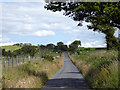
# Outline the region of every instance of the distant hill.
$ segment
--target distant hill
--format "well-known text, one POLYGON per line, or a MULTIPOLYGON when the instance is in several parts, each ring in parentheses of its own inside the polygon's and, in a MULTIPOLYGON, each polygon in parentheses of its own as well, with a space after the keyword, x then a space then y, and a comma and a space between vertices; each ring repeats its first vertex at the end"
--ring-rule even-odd
POLYGON ((10 51, 8 50, 12 51, 22 48, 19 46, 1 46, 1 48, 7 50, 5 51, 10 51))

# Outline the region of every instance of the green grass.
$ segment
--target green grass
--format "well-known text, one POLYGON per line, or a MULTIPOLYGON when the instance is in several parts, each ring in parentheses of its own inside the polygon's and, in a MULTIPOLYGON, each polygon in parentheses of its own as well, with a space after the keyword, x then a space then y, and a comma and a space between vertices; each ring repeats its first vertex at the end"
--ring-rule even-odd
POLYGON ((47 55, 49 55, 53 57, 60 55, 59 54, 54 52, 50 50, 45 49, 41 49, 40 52, 36 53, 35 56, 36 57, 41 57, 47 55))
POLYGON ((92 88, 118 88, 118 80, 119 82, 118 73, 118 52, 114 50, 107 51, 105 50, 95 50, 91 51, 80 51, 80 55, 77 54, 77 53, 70 56, 73 62, 78 68, 81 72, 92 88))
POLYGON ((25 64, 11 68, 7 69, 9 68, 3 69, 2 76, 2 87, 5 88, 41 88, 53 74, 54 74, 62 67, 64 59, 64 58, 63 54, 61 57, 56 59, 52 62, 48 61, 49 60, 35 61, 29 62, 25 64))
POLYGON ((1 46, 1 48, 7 50, 5 51, 10 51, 8 50, 12 51, 22 48, 18 46, 1 46))

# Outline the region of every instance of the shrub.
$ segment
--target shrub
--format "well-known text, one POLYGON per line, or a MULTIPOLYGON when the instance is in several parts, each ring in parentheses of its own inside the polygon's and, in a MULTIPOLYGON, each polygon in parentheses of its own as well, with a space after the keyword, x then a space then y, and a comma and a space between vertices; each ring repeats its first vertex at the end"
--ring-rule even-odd
POLYGON ((53 57, 49 55, 46 55, 41 57, 49 61, 53 61, 55 59, 53 57))

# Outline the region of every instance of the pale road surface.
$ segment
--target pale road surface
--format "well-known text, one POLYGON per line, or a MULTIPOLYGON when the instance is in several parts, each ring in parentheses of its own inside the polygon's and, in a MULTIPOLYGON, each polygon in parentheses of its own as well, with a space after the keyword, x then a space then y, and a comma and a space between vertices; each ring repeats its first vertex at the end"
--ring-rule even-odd
POLYGON ((41 90, 90 90, 90 88, 87 84, 81 73, 80 73, 76 67, 77 66, 74 66, 69 57, 66 53, 64 53, 65 57, 63 67, 54 75, 53 75, 43 87, 41 90))

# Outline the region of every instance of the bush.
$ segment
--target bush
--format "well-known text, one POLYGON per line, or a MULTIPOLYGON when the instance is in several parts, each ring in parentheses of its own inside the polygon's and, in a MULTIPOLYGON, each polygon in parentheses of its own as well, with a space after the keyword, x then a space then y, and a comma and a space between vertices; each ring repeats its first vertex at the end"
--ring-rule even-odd
POLYGON ((55 59, 53 57, 49 55, 46 55, 41 57, 49 61, 53 61, 55 59))

